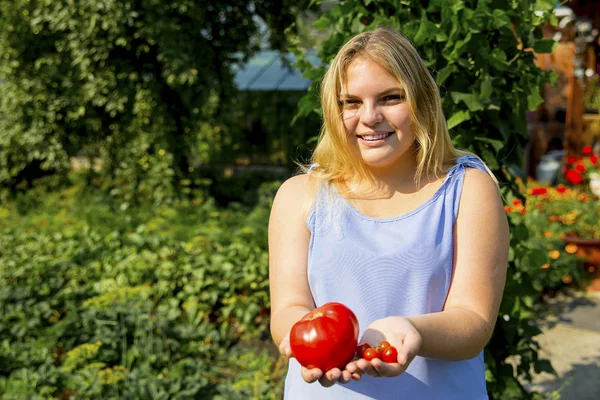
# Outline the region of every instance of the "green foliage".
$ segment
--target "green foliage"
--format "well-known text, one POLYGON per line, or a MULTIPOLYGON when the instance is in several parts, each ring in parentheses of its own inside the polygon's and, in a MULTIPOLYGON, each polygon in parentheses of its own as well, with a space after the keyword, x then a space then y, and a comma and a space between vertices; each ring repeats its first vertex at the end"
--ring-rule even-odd
POLYGON ((243 0, 213 1, 171 0, 83 1, 61 0, 22 1, 0 0, 0 80, 3 94, 0 106, 0 183, 13 186, 23 181, 31 181, 44 173, 65 172, 69 166, 69 158, 76 155, 87 155, 101 158, 112 178, 121 177, 134 190, 148 180, 148 190, 168 191, 187 174, 192 163, 209 159, 195 160, 198 142, 220 143, 219 127, 228 120, 230 101, 235 97, 232 68, 256 52, 266 37, 273 49, 283 49, 285 41, 284 31, 295 21, 295 11, 306 7, 305 1, 243 0))
POLYGON ((231 203, 228 209, 217 208, 213 200, 197 195, 169 206, 155 207, 148 203, 123 209, 120 202, 91 186, 84 186, 85 178, 80 185, 49 193, 40 185, 21 195, 16 202, 5 203, 0 210, 0 229, 3 239, 0 245, 0 336, 0 391, 6 399, 37 398, 156 398, 173 399, 196 398, 273 398, 280 389, 276 384, 274 350, 267 336, 269 311, 266 229, 271 202, 279 182, 265 183, 259 191, 254 208, 231 203))
POLYGON ((584 102, 586 109, 586 111, 589 110, 593 112, 600 113, 600 79, 598 75, 594 75, 586 84, 585 87, 584 102))
MULTIPOLYGON (((553 75, 539 70, 534 63, 532 48, 539 52, 550 52, 554 45, 550 40, 542 39, 541 24, 556 22, 551 12, 555 2, 550 0, 513 0, 507 1, 443 0, 407 1, 339 1, 315 22, 315 28, 328 31, 328 37, 316 48, 323 65, 316 67, 309 62, 306 51, 300 48, 294 50, 299 59, 297 65, 313 83, 308 93, 300 102, 299 115, 304 116, 318 110, 318 85, 327 65, 344 42, 354 35, 378 26, 389 26, 399 30, 412 41, 434 75, 441 89, 444 109, 454 142, 458 147, 479 154, 500 180, 502 193, 505 198, 521 197, 515 179, 520 175, 521 147, 527 138, 526 111, 533 110, 542 102, 541 91, 545 83, 554 79, 553 75)), ((530 235, 526 228, 511 222, 511 253, 506 288, 494 336, 485 351, 489 394, 492 399, 520 399, 530 397, 518 382, 517 377, 529 378, 530 366, 548 365, 538 359, 536 342, 530 339, 540 332, 534 322, 539 293, 529 279, 530 264, 541 256, 529 243, 530 235), (519 354, 521 362, 514 371, 506 362, 506 357, 519 354)))

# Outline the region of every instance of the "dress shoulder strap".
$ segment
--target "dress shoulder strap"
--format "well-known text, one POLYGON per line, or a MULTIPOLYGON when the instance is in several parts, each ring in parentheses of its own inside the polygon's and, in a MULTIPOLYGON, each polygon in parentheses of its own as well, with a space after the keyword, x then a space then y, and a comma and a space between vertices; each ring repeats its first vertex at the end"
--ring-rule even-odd
POLYGON ((459 157, 456 161, 457 165, 461 165, 465 167, 475 168, 487 173, 487 170, 485 166, 483 161, 478 157, 473 155, 466 155, 459 157))
POLYGON ((312 173, 315 169, 319 167, 319 164, 318 163, 314 163, 312 164, 311 164, 307 172, 308 174, 312 173))

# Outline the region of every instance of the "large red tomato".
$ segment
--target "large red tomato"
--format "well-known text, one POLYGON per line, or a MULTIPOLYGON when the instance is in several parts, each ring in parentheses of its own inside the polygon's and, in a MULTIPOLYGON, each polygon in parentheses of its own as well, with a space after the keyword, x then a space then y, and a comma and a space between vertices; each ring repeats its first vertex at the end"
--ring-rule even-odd
POLYGON ((325 372, 336 367, 342 369, 352 360, 357 346, 359 327, 358 321, 354 313, 343 304, 335 302, 329 302, 311 311, 293 326, 290 333, 290 345, 293 354, 300 364, 307 368, 318 368, 325 372))

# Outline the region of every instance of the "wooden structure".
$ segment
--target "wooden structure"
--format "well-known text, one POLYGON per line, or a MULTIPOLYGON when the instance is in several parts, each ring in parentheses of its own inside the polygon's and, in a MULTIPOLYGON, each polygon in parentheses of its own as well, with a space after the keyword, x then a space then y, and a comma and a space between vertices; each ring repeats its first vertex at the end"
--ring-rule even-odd
MULTIPOLYGON (((565 149, 566 156, 579 153, 582 146, 592 144, 592 132, 590 128, 593 121, 600 121, 600 115, 586 113, 584 86, 590 78, 585 76, 585 71, 600 72, 600 43, 597 37, 595 42, 584 43, 575 30, 572 23, 563 28, 548 26, 544 28, 544 37, 555 38, 558 32, 560 39, 557 47, 551 54, 536 54, 536 63, 541 69, 556 71, 558 78, 556 86, 546 85, 543 95, 544 103, 529 117, 530 129, 530 145, 528 157, 528 174, 535 177, 535 170, 542 156, 551 150, 565 149)), ((596 28, 600 27, 600 2, 572 1, 566 4, 574 11, 575 16, 588 18, 596 28)))

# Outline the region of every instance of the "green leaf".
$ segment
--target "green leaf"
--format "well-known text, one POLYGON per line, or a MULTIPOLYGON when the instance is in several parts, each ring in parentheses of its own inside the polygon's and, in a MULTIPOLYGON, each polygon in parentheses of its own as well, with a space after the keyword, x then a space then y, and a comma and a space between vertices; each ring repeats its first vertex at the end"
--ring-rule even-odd
POLYGON ((506 54, 501 48, 496 47, 492 50, 491 54, 490 63, 500 70, 505 70, 508 66, 506 54))
POLYGON ((351 27, 351 31, 354 33, 360 33, 368 29, 368 27, 363 23, 363 19, 359 14, 352 22, 351 27))
POLYGON ((455 104, 457 104, 461 101, 467 105, 469 111, 475 112, 483 109, 483 107, 479 100, 475 95, 467 93, 455 92, 451 92, 451 96, 455 104))
POLYGON ((469 31, 463 40, 457 40, 450 54, 446 58, 450 60, 456 60, 456 62, 466 61, 462 56, 467 46, 467 44, 470 42, 472 35, 469 31))
POLYGON ((437 73, 436 79, 436 83, 440 86, 444 86, 443 85, 448 78, 456 69, 455 65, 449 63, 437 73))
POLYGON ((537 266, 537 267, 541 266, 549 261, 548 259, 548 255, 544 252, 539 250, 534 250, 536 251, 533 251, 529 254, 530 264, 535 267, 537 266))
POLYGON ((536 53, 550 53, 558 47, 558 42, 552 39, 544 39, 536 41, 533 48, 536 53))
POLYGON ((548 11, 553 10, 556 4, 556 0, 536 0, 535 6, 535 10, 538 11, 548 11))
POLYGON ((451 129, 464 122, 471 119, 471 115, 469 111, 465 110, 461 110, 453 114, 447 121, 448 129, 451 129))
POLYGON ((437 28, 432 22, 428 21, 423 21, 420 25, 416 35, 413 40, 416 45, 420 45, 426 42, 432 41, 436 39, 437 28))
POLYGON ((329 19, 327 15, 322 15, 320 18, 313 22, 313 25, 317 30, 322 31, 328 29, 332 24, 331 20, 329 19))
POLYGON ((447 42, 448 38, 448 37, 447 33, 438 29, 438 30, 435 35, 435 38, 436 42, 447 42))
POLYGON ((450 8, 455 14, 464 9, 465 8, 464 1, 462 0, 456 0, 449 3, 451 4, 450 8))
POLYGON ((292 126, 296 122, 299 117, 305 117, 307 116, 318 107, 318 100, 314 98, 313 93, 309 92, 301 98, 298 104, 298 110, 297 114, 293 118, 291 124, 292 126))
POLYGON ((486 147, 480 145, 479 148, 479 154, 480 152, 482 158, 488 166, 489 168, 493 170, 495 169, 499 169, 499 165, 496 154, 486 147))
POLYGON ((528 110, 531 111, 535 111, 539 105, 543 103, 544 99, 538 91, 536 91, 527 96, 527 100, 528 110))
POLYGON ((480 98, 488 100, 491 96, 493 91, 492 82, 492 78, 488 75, 486 75, 483 79, 481 86, 480 98))
POLYGON ((505 142, 501 140, 488 137, 486 137, 476 136, 475 139, 481 142, 483 142, 489 144, 493 147, 496 152, 498 152, 505 146, 505 142))
POLYGON ((493 12, 493 16, 492 20, 493 22, 493 26, 495 29, 499 29, 506 26, 510 26, 511 24, 510 17, 504 10, 496 9, 493 12))

